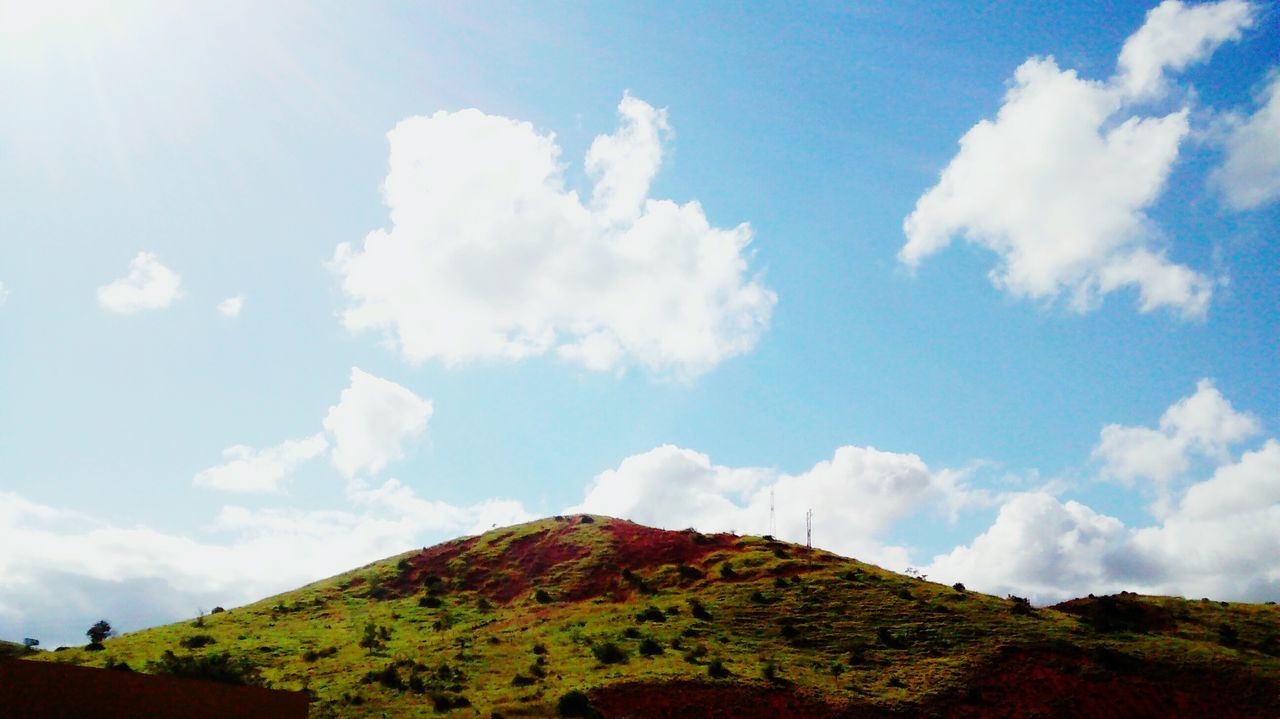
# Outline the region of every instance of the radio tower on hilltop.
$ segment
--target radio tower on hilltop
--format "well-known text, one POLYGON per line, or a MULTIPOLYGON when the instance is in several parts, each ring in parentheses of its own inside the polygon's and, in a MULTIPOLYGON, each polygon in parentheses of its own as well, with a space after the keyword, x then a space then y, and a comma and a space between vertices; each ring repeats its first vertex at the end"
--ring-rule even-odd
POLYGON ((769 535, 772 537, 776 536, 774 492, 774 488, 770 487, 770 506, 769 529, 769 535))
POLYGON ((806 513, 806 548, 811 550, 812 546, 812 522, 813 512, 810 508, 806 513))

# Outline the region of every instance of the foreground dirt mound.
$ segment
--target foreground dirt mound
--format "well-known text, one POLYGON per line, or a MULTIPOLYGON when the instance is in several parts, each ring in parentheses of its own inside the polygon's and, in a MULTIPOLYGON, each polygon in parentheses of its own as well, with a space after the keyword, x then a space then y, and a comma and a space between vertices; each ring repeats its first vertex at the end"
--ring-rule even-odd
POLYGON ((1276 684, 1243 675, 1183 668, 1140 661, 1105 649, 1088 654, 1070 647, 1039 649, 1012 649, 1001 653, 998 659, 976 673, 964 695, 938 706, 929 707, 926 714, 957 718, 993 717, 1015 719, 1038 717, 1095 717, 1101 719, 1147 717, 1276 717, 1280 706, 1276 684))
POLYGON ((791 688, 694 682, 676 682, 661 684, 630 683, 614 685, 597 690, 592 695, 592 704, 605 718, 654 719, 841 719, 894 717, 899 715, 886 713, 870 706, 837 707, 804 695, 791 688))

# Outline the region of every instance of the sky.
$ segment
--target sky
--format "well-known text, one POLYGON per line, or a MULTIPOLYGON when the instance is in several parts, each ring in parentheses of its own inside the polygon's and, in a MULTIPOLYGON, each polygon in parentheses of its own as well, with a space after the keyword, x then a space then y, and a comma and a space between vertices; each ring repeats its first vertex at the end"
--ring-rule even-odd
POLYGON ((1246 601, 1280 600, 1280 54, 1276 5, 1229 0, 1213 3, 697 3, 300 3, 0 0, 0 638, 75 645, 98 618, 125 632, 251 601, 409 549, 541 516, 590 511, 659 526, 804 538, 804 512, 813 509, 813 544, 892 569, 1041 603, 1122 590, 1246 601))

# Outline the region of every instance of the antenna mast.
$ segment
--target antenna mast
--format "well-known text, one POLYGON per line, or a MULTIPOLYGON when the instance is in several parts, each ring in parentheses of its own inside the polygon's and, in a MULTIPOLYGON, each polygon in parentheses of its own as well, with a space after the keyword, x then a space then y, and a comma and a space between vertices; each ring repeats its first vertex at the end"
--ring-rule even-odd
POLYGON ((812 546, 812 522, 813 512, 810 508, 806 513, 806 548, 811 550, 812 546))
POLYGON ((769 529, 770 536, 776 536, 775 508, 774 497, 774 488, 770 487, 770 506, 769 529))

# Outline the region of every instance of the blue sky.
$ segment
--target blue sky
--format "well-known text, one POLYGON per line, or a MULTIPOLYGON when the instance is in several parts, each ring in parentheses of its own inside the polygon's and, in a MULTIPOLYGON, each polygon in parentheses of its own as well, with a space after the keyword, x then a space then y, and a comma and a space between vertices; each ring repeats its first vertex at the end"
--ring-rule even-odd
POLYGON ((71 642, 102 613, 127 630, 261 597, 410 547, 574 507, 671 527, 767 532, 767 491, 777 495, 779 534, 798 539, 805 507, 815 507, 815 542, 846 554, 995 592, 1015 591, 1043 601, 1120 588, 1259 601, 1280 592, 1280 351, 1280 89, 1275 7, 1269 4, 911 3, 755 8, 726 4, 379 4, 59 2, 42 9, 0 3, 0 450, 0 636, 71 642))

